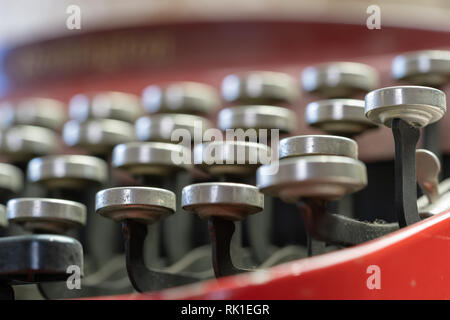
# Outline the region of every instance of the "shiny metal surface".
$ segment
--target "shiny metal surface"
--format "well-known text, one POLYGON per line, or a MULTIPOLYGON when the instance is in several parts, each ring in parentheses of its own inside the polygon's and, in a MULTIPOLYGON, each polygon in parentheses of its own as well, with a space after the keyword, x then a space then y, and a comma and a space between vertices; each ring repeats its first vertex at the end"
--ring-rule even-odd
POLYGON ((26 125, 18 125, 7 129, 0 131, 0 153, 12 161, 26 161, 32 158, 39 156, 47 155, 56 151, 58 147, 58 141, 57 136, 54 131, 46 128, 26 125))
POLYGON ((79 122, 75 120, 70 120, 64 125, 63 132, 63 139, 65 144, 72 147, 80 147, 85 149, 94 154, 106 154, 116 145, 122 143, 133 141, 135 140, 135 136, 132 124, 124 121, 109 119, 95 119, 84 122, 79 122))
POLYGON ((12 165, 5 163, 0 163, 0 188, 4 190, 12 191, 12 192, 16 193, 21 191, 23 187, 23 176, 22 171, 18 168, 12 165))
POLYGON ((411 84, 438 87, 444 85, 450 81, 450 51, 440 50, 424 50, 418 51, 410 52, 396 56, 392 62, 392 75, 395 79, 405 81, 411 84))
POLYGON ((367 118, 376 123, 383 124, 390 127, 393 119, 398 118, 403 120, 416 127, 423 127, 429 124, 437 121, 442 118, 446 111, 446 94, 440 90, 428 87, 414 86, 396 86, 394 87, 388 87, 375 90, 367 94, 365 98, 365 112, 367 118))
POLYGON ((259 166, 270 162, 271 156, 271 148, 264 144, 252 142, 238 141, 214 141, 214 142, 199 144, 194 147, 193 152, 195 165, 205 171, 214 176, 218 176, 228 174, 233 174, 246 176, 254 174, 259 166))
POLYGON ((222 109, 219 113, 217 121, 218 126, 221 130, 232 129, 278 129, 284 133, 289 133, 296 130, 297 126, 297 121, 296 114, 292 111, 286 108, 274 106, 258 105, 250 105, 248 106, 240 106, 222 109))
POLYGON ((124 144, 120 144, 113 149, 112 158, 112 165, 113 167, 122 169, 134 175, 146 174, 167 176, 182 170, 189 170, 191 167, 190 163, 191 155, 191 150, 181 145, 158 142, 132 142, 124 144), (178 160, 183 161, 187 163, 179 163, 178 160), (187 159, 183 158, 187 156, 187 159))
POLYGON ((138 119, 135 124, 135 130, 137 138, 142 141, 178 142, 178 140, 172 138, 172 134, 175 130, 180 129, 191 137, 192 141, 194 139, 195 129, 196 125, 201 135, 206 130, 213 127, 212 123, 206 118, 194 115, 182 114, 156 114, 149 116, 145 116, 138 119))
POLYGON ((223 218, 229 220, 242 220, 247 216, 262 211, 264 207, 264 197, 255 186, 236 183, 228 183, 216 182, 212 183, 201 183, 189 185, 183 188, 182 193, 182 208, 198 215, 202 218, 208 218, 213 216, 223 218))
POLYGON ((349 98, 356 94, 373 90, 378 86, 379 78, 377 71, 371 67, 365 64, 350 62, 331 62, 307 67, 302 73, 301 78, 303 89, 308 92, 316 94, 325 98, 349 98))
POLYGON ((257 185, 261 192, 268 195, 279 197, 288 202, 296 202, 302 197, 313 197, 328 200, 335 200, 341 198, 347 194, 353 193, 360 190, 367 185, 367 178, 366 167, 361 161, 346 157, 338 156, 320 156, 312 156, 283 159, 278 162, 279 169, 275 174, 270 165, 261 166, 257 171, 257 185))
POLYGON ((441 213, 450 209, 450 179, 446 179, 438 184, 438 198, 432 203, 427 195, 424 195, 417 200, 418 209, 421 217, 424 218, 441 213))
POLYGON ((32 182, 38 182, 49 187, 69 187, 74 186, 83 187, 84 185, 93 183, 102 184, 106 183, 108 178, 108 165, 104 160, 92 156, 80 155, 54 155, 33 159, 28 163, 27 174, 28 180, 32 182))
POLYGON ((67 200, 44 198, 15 198, 7 202, 7 215, 9 222, 18 224, 29 230, 41 230, 58 233, 64 232, 68 229, 82 227, 86 222, 86 206, 77 202, 67 200))
POLYGON ((440 162, 436 155, 428 150, 422 149, 416 149, 416 170, 417 182, 423 191, 429 199, 430 203, 436 202, 439 196, 438 189, 438 185, 439 183, 438 178, 440 170, 440 162))
POLYGON ((141 107, 139 97, 133 94, 121 92, 109 91, 104 92, 99 92, 91 95, 81 94, 76 95, 69 101, 69 112, 70 118, 81 122, 90 119, 113 119, 129 122, 133 122, 144 113, 141 107))
POLYGON ((359 134, 369 129, 378 127, 377 125, 365 117, 365 112, 364 108, 365 104, 364 100, 348 99, 330 99, 328 100, 316 101, 308 104, 305 110, 305 117, 306 121, 310 126, 318 128, 329 134, 333 134, 354 135, 359 134))
POLYGON ((358 159, 358 145, 354 140, 344 137, 324 135, 305 135, 299 136, 290 137, 280 140, 279 145, 279 159, 294 157, 316 155, 332 155, 348 157, 355 159, 358 159))
POLYGON ((165 87, 163 87, 156 85, 151 85, 145 88, 142 93, 142 103, 145 110, 149 113, 173 113, 196 114, 206 114, 215 111, 218 107, 220 103, 218 92, 214 87, 201 83, 185 81, 187 82, 174 82, 165 87))
POLYGON ((13 102, 9 102, 7 101, 0 104, 0 128, 5 129, 15 125, 27 125, 38 126, 54 130, 60 130, 67 117, 66 108, 62 102, 54 99, 33 97, 34 98, 26 98, 13 102))
POLYGON ((278 72, 260 71, 256 71, 237 74, 232 74, 225 77, 222 82, 221 89, 223 99, 229 102, 246 103, 275 103, 279 102, 284 103, 292 103, 298 99, 300 94, 296 80, 288 74, 278 72))
POLYGON ((165 189, 145 187, 120 187, 102 190, 96 194, 96 200, 95 209, 98 214, 116 221, 121 221, 125 219, 137 220, 143 223, 151 224, 162 218, 174 213, 176 208, 176 198, 174 193, 165 189))

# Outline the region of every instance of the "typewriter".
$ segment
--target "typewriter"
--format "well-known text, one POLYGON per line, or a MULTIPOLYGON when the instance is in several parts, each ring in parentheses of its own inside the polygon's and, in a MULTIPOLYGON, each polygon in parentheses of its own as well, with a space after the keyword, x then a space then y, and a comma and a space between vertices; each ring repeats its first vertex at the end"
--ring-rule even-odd
POLYGON ((446 91, 450 82, 450 60, 449 33, 388 25, 380 30, 368 30, 365 25, 331 22, 248 20, 199 21, 191 22, 166 22, 74 32, 28 42, 9 48, 2 57, 3 73, 9 84, 0 102, 0 299, 368 299, 449 298, 448 240, 450 236, 450 167, 446 91))

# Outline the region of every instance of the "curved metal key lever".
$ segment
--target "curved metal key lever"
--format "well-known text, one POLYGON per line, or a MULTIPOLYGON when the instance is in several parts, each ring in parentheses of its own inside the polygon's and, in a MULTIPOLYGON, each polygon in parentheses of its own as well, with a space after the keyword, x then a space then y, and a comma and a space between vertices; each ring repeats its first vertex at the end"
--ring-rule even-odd
POLYGON ((148 268, 145 263, 143 253, 144 242, 147 235, 147 225, 155 222, 175 212, 176 202, 174 193, 165 189, 145 187, 120 187, 102 190, 96 194, 96 212, 103 216, 122 223, 122 230, 124 237, 126 260, 126 265, 129 278, 136 290, 140 292, 152 291, 179 285, 192 283, 203 279, 193 275, 181 274, 179 273, 175 274, 148 268))
POLYGON ((262 211, 264 207, 264 198, 257 188, 253 186, 244 184, 234 183, 216 182, 218 183, 201 183, 190 185, 184 188, 182 192, 182 205, 185 210, 198 214, 201 218, 208 219, 210 233, 212 245, 212 261, 214 270, 216 277, 220 277, 232 275, 238 273, 245 272, 250 270, 235 266, 232 260, 231 243, 232 238, 235 228, 234 221, 240 221, 249 215, 262 211))
POLYGON ((298 207, 308 229, 308 234, 315 239, 323 241, 327 243, 345 246, 350 246, 362 243, 374 239, 392 232, 398 230, 398 223, 364 222, 341 215, 337 214, 329 214, 327 208, 327 202, 319 199, 306 198, 299 201, 298 207))

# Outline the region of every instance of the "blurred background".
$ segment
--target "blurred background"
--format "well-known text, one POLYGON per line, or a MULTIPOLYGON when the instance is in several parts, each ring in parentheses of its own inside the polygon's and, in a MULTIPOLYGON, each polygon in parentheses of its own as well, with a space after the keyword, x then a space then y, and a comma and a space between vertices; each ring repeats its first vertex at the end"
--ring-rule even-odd
MULTIPOLYGON (((241 1, 175 0, 171 1, 111 0, 43 0, 38 2, 30 0, 0 0, 0 98, 7 99, 33 95, 46 96, 68 101, 75 93, 100 90, 118 90, 140 94, 143 88, 152 83, 162 83, 177 80, 190 80, 210 83, 219 88, 221 80, 231 72, 247 70, 275 70, 292 74, 297 79, 304 68, 312 64, 331 61, 354 61, 369 64, 380 72, 383 86, 395 84, 390 73, 391 61, 395 55, 412 50, 448 48, 450 44, 450 2, 434 0, 349 1, 315 0, 241 1), (366 9, 371 5, 378 5, 381 13, 381 30, 369 30, 365 24, 369 16, 366 9), (80 13, 80 29, 69 30, 66 25, 72 11, 66 11, 73 5, 78 6, 80 13)), ((390 130, 381 129, 359 137, 361 158, 367 160, 384 160, 392 158, 393 145, 390 130)), ((295 107, 299 117, 299 134, 315 132, 303 122, 304 106, 315 98, 305 94, 295 107)), ((443 120, 442 131, 449 129, 449 121, 443 120)), ((443 148, 450 152, 450 140, 443 148)))

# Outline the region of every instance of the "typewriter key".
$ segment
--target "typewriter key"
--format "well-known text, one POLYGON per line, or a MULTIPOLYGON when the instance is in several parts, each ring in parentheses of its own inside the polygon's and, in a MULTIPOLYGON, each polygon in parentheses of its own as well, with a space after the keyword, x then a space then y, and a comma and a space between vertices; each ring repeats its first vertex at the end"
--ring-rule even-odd
POLYGON ((216 183, 202 183, 190 185, 183 188, 182 195, 182 207, 186 210, 196 214, 204 219, 208 219, 210 233, 212 246, 212 257, 214 270, 216 277, 221 277, 249 270, 236 267, 231 258, 231 249, 232 237, 235 230, 235 221, 240 221, 249 215, 257 213, 264 209, 264 196, 260 193, 256 187, 244 184, 218 182, 216 183))
POLYGON ((348 98, 360 93, 364 93, 375 89, 378 85, 378 73, 371 67, 364 64, 349 62, 334 62, 316 65, 306 68, 302 73, 301 78, 303 89, 308 92, 313 93, 327 99, 334 98, 348 98))
POLYGON ((411 84, 435 87, 440 87, 450 81, 450 51, 438 50, 423 50, 402 54, 395 57, 392 63, 392 74, 395 79, 405 81, 411 84))
POLYGON ((279 144, 279 159, 282 159, 292 157, 319 155, 331 155, 342 156, 357 159, 358 157, 358 147, 355 141, 347 138, 338 136, 316 135, 305 135, 299 136, 289 137, 281 140, 279 144))
POLYGON ((274 106, 256 105, 252 105, 250 106, 241 106, 222 109, 219 113, 217 122, 220 129, 224 131, 228 129, 256 129, 254 130, 263 129, 278 129, 282 133, 289 133, 295 131, 297 127, 296 116, 294 112, 286 108, 274 106))
POLYGON ((333 134, 350 137, 360 134, 370 129, 377 128, 377 125, 365 117, 364 100, 346 99, 331 99, 308 103, 305 112, 306 121, 310 126, 315 127, 329 134, 333 134))
POLYGON ((400 226, 401 227, 420 221, 417 207, 416 180, 416 145, 420 135, 420 129, 442 118, 446 111, 446 98, 444 92, 434 88, 415 86, 399 86, 379 89, 366 94, 365 107, 366 116, 374 122, 382 124, 392 128, 395 142, 395 206, 400 226))
POLYGON ((23 186, 23 175, 21 170, 14 166, 9 164, 4 163, 0 163, 0 188, 2 196, 1 195, 1 199, 5 193, 10 194, 18 193, 22 190, 23 186))
POLYGON ((11 286, 19 284, 25 284, 47 282, 66 281, 71 274, 67 272, 68 268, 75 266, 79 268, 80 272, 80 276, 83 276, 83 250, 81 244, 74 239, 69 237, 56 235, 26 235, 24 236, 17 236, 0 238, 0 256, 5 258, 0 260, 0 299, 14 299, 14 292, 11 286))
POLYGON ((277 72, 261 71, 255 71, 238 74, 232 74, 225 77, 222 82, 221 89, 224 100, 235 103, 245 103, 254 104, 267 103, 271 104, 286 103, 294 103, 299 97, 299 93, 297 81, 289 75, 277 72))
POLYGON ((198 130, 202 136, 204 131, 213 127, 210 121, 203 117, 185 114, 156 114, 149 116, 145 116, 138 119, 135 124, 135 130, 137 138, 141 141, 154 141, 178 143, 181 136, 176 136, 172 137, 172 133, 178 129, 182 129, 181 134, 189 134, 190 140, 194 140, 196 130, 198 130))
POLYGON ((71 119, 81 122, 86 121, 89 119, 111 119, 129 122, 133 122, 143 113, 140 104, 139 98, 135 95, 127 93, 110 91, 99 92, 92 95, 78 94, 71 99, 69 103, 69 114, 71 119))
POLYGON ((55 152, 58 146, 58 142, 56 134, 52 130, 41 127, 25 125, 16 125, 0 132, 0 153, 5 156, 11 161, 21 165, 34 157, 46 155, 55 152))
POLYGON ((5 102, 0 105, 0 128, 5 129, 17 125, 28 125, 42 127, 54 130, 59 130, 67 119, 67 115, 63 103, 57 100, 45 98, 25 98, 27 99, 22 99, 16 102, 5 102))
POLYGON ((155 85, 151 85, 145 88, 142 94, 142 103, 145 110, 149 113, 169 113, 192 114, 207 114, 214 111, 218 108, 220 101, 216 89, 208 85, 195 82, 176 82, 164 87, 155 85))
POLYGON ((189 274, 158 271, 148 268, 146 262, 144 262, 144 244, 147 234, 147 224, 151 224, 174 213, 176 208, 176 201, 175 194, 170 191, 158 188, 138 187, 122 187, 102 190, 96 194, 96 212, 103 216, 122 223, 122 230, 124 237, 124 241, 128 276, 135 289, 140 292, 151 291, 199 281, 199 278, 189 274))
POLYGON ((128 122, 110 119, 94 119, 83 122, 79 122, 73 119, 65 123, 63 130, 63 140, 66 145, 72 147, 80 147, 85 149, 91 154, 105 157, 112 149, 115 145, 135 140, 133 125, 128 122))
POLYGON ((77 202, 65 200, 44 198, 18 198, 8 201, 7 206, 7 215, 9 222, 18 224, 28 230, 38 232, 63 233, 72 228, 79 228, 85 225, 86 219, 86 207, 82 204, 77 202))

